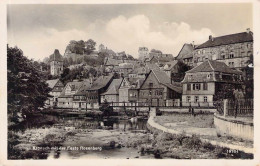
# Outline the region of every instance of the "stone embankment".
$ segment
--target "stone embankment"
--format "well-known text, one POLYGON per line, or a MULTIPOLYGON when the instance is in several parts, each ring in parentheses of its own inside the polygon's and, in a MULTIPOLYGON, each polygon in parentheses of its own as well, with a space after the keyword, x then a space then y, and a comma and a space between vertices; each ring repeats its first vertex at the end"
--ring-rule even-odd
MULTIPOLYGON (((155 108, 151 110, 149 118, 147 123, 147 127, 150 131, 160 133, 160 132, 172 134, 176 134, 176 135, 180 134, 184 134, 187 136, 191 137, 193 135, 190 133, 184 133, 180 131, 168 128, 157 123, 156 123, 154 119, 156 115, 156 111, 155 108)), ((201 138, 200 137, 201 141, 209 143, 216 146, 225 147, 231 149, 238 150, 247 153, 254 153, 253 148, 249 147, 247 147, 235 144, 230 144, 216 140, 212 139, 201 138)))

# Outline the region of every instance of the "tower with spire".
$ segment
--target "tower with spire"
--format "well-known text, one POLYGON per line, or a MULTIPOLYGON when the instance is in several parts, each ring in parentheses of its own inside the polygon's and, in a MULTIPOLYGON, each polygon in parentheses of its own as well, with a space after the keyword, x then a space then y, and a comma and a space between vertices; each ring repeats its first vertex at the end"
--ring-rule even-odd
POLYGON ((50 56, 50 67, 51 75, 56 76, 60 76, 63 72, 63 59, 61 54, 60 54, 58 49, 55 49, 53 54, 51 55, 50 56))

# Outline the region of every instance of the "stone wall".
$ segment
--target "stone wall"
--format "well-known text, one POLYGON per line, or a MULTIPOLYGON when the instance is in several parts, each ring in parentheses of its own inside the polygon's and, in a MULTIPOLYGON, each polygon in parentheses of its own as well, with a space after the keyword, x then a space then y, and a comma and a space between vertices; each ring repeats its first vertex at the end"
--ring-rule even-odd
POLYGON ((217 133, 223 136, 230 136, 247 140, 253 141, 254 135, 254 130, 253 121, 252 123, 240 120, 236 120, 230 119, 226 117, 215 114, 214 117, 214 123, 217 130, 217 133))

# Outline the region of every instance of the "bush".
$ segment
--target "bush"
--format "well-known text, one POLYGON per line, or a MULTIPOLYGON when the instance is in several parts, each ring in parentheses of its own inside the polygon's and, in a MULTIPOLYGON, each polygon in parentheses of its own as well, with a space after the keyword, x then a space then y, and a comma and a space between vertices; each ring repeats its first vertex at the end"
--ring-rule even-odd
POLYGON ((194 135, 192 135, 192 137, 185 138, 183 142, 183 143, 185 146, 185 147, 189 148, 196 149, 198 150, 201 146, 202 145, 202 141, 200 140, 198 136, 194 135))

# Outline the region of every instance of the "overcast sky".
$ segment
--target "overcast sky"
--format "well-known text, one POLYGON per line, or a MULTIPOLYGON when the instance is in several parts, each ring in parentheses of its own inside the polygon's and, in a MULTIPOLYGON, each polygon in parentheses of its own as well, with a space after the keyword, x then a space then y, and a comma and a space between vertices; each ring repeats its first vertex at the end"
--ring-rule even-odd
POLYGON ((243 3, 245 4, 166 4, 118 5, 57 5, 8 5, 8 42, 10 46, 16 45, 23 50, 25 55, 36 60, 42 59, 53 53, 54 49, 59 49, 61 54, 64 54, 65 49, 70 40, 85 40, 92 39, 97 42, 97 46, 102 43, 117 52, 123 51, 136 57, 138 56, 138 47, 145 46, 151 50, 153 48, 161 50, 164 53, 169 53, 176 56, 184 43, 191 43, 193 40, 197 44, 207 41, 209 35, 218 36, 246 31, 246 28, 253 28, 252 17, 252 5, 243 3))

